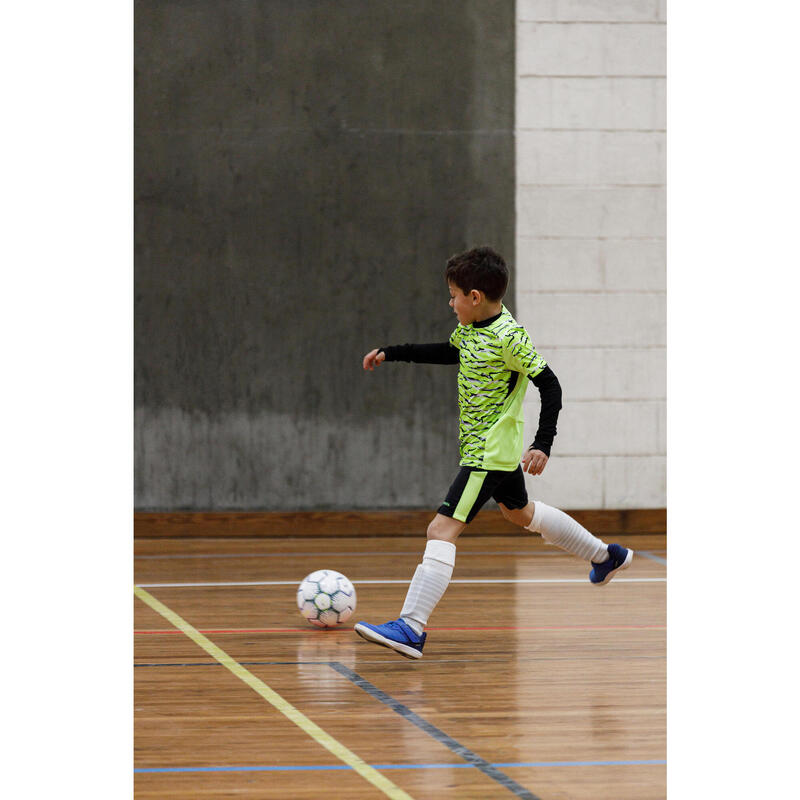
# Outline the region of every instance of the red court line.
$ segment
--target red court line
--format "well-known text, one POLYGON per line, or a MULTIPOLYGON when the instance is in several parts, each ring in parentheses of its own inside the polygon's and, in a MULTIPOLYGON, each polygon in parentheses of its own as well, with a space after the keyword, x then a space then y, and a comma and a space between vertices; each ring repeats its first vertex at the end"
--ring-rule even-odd
MULTIPOLYGON (((614 626, 598 625, 568 625, 564 626, 486 626, 452 627, 428 627, 425 631, 538 631, 561 630, 666 630, 666 625, 618 625, 614 626)), ((324 633, 352 631, 350 627, 322 629, 309 627, 300 628, 220 629, 197 629, 204 634, 232 634, 265 633, 324 633)), ((176 629, 138 629, 133 632, 137 635, 156 635, 177 634, 182 632, 176 629)))

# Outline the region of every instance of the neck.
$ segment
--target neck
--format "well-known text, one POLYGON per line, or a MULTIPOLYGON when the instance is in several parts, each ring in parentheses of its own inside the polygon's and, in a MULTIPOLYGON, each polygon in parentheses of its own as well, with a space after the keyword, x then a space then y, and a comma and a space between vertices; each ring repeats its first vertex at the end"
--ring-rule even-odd
POLYGON ((481 322, 501 313, 502 309, 502 302, 499 301, 494 303, 488 304, 481 308, 473 322, 481 322))

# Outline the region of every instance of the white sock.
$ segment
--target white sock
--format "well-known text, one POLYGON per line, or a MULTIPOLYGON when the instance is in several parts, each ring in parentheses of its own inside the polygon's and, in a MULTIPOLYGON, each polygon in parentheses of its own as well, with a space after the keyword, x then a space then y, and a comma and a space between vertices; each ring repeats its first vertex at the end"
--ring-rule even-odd
POLYGON ((432 539, 427 542, 422 563, 418 565, 409 588, 400 616, 418 635, 422 633, 430 615, 446 590, 451 578, 455 562, 456 546, 450 542, 432 539))
POLYGON ((562 511, 535 500, 533 518, 527 529, 541 534, 545 540, 581 558, 598 563, 602 563, 608 559, 607 545, 562 511))

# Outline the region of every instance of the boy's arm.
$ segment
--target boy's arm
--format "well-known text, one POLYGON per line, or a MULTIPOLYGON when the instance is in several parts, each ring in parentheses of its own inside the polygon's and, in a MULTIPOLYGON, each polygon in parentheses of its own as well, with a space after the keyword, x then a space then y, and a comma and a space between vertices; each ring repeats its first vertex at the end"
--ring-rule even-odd
POLYGON ((528 449, 533 450, 539 450, 549 457, 554 438, 557 432, 557 422, 559 413, 562 407, 562 393, 560 384, 555 374, 548 365, 543 370, 533 377, 528 377, 540 392, 541 406, 538 429, 534 441, 528 449))
POLYGON ((545 366, 538 374, 528 377, 539 389, 541 400, 541 408, 538 429, 533 443, 523 455, 522 462, 522 471, 533 475, 541 475, 549 459, 550 451, 556 432, 558 414, 561 408, 561 388, 557 378, 549 366, 545 366))
POLYGON ((384 352, 386 361, 402 361, 418 363, 441 364, 459 364, 459 349, 446 342, 428 344, 406 344, 379 348, 378 352, 384 352))
POLYGON ((527 376, 540 392, 541 406, 538 429, 533 443, 525 453, 522 460, 523 470, 534 475, 540 475, 546 465, 557 430, 557 421, 561 405, 561 388, 557 378, 545 361, 536 351, 526 331, 521 327, 514 330, 503 341, 505 363, 508 367, 527 376))

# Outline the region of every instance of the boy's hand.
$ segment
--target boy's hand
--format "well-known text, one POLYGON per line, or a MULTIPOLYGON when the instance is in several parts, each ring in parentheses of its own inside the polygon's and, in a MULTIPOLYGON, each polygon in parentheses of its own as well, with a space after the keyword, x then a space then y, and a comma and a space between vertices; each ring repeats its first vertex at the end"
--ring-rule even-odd
POLYGON ((526 472, 532 475, 540 475, 543 471, 548 461, 548 456, 543 452, 539 450, 528 450, 524 455, 522 461, 523 472, 526 472))
POLYGON ((372 371, 374 368, 385 360, 385 354, 382 350, 379 353, 379 349, 375 349, 365 355, 363 362, 363 369, 372 371))

